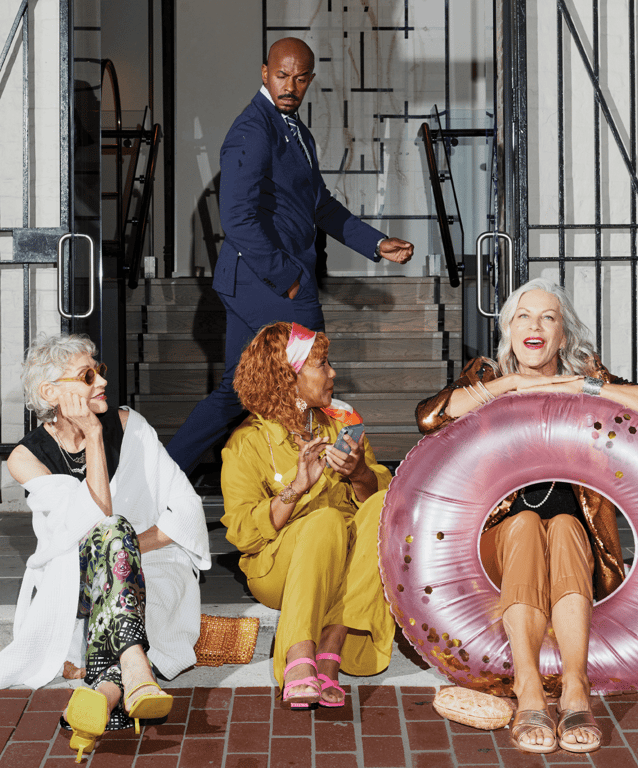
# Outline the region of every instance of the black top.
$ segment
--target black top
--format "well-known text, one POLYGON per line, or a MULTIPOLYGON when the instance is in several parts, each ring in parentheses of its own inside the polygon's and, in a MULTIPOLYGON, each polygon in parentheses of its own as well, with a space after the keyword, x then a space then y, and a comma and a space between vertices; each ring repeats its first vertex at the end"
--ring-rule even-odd
MULTIPOLYGON (((50 435, 42 424, 23 438, 19 444, 24 445, 32 454, 54 474, 66 474, 81 480, 85 477, 85 465, 83 472, 70 472, 66 462, 73 468, 82 468, 82 463, 75 463, 70 459, 66 460, 56 440, 50 435)), ((96 414, 102 425, 104 446, 108 471, 109 481, 113 478, 118 466, 122 442, 124 433, 117 408, 110 408, 103 414, 96 414)), ((83 452, 71 453, 68 455, 73 458, 79 458, 83 452)))
POLYGON ((509 517, 531 507, 525 504, 526 500, 531 505, 542 505, 532 509, 542 520, 550 519, 559 514, 570 514, 585 522, 572 487, 569 483, 557 482, 546 501, 541 504, 545 498, 552 484, 550 480, 528 486, 519 490, 518 495, 511 507, 509 517))

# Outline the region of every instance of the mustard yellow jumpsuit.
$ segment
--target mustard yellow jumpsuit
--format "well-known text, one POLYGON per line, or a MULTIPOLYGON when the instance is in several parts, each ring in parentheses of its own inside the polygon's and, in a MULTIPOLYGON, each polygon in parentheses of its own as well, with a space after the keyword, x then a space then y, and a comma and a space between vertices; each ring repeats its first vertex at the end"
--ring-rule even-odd
MULTIPOLYGON (((299 450, 285 427, 252 414, 232 434, 223 451, 222 486, 225 513, 221 522, 228 528, 227 537, 243 554, 239 565, 246 575, 251 592, 262 604, 281 611, 274 648, 274 673, 281 690, 288 649, 298 642, 312 640, 317 647, 323 627, 335 624, 350 627, 342 651, 342 671, 354 675, 375 675, 389 665, 395 623, 384 598, 378 566, 378 526, 384 495, 391 479, 388 469, 378 464, 366 439, 366 464, 377 475, 379 491, 362 504, 358 502, 348 480, 327 467, 318 481, 297 503, 286 525, 279 532, 273 527, 270 516, 270 501, 296 477, 299 450)), ((334 444, 342 424, 332 419, 319 433, 334 444)))

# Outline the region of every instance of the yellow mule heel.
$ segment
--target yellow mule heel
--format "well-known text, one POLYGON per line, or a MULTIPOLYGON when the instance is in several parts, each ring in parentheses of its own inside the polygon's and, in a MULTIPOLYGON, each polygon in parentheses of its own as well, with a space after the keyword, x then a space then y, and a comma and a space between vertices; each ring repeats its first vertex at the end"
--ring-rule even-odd
MULTIPOLYGON (((156 719, 165 717, 170 713, 173 703, 173 697, 169 695, 146 694, 141 696, 136 700, 128 714, 131 718, 135 720, 135 733, 140 734, 139 719, 156 719)), ((161 692, 160 686, 155 682, 145 682, 134 687, 127 695, 125 699, 125 704, 136 691, 142 688, 150 686, 154 686, 161 692)))
POLYGON ((96 738, 102 735, 106 727, 109 718, 106 697, 98 691, 88 688, 76 688, 73 693, 67 708, 66 719, 73 732, 69 745, 72 750, 77 750, 76 763, 80 763, 83 755, 92 751, 95 745, 96 738))

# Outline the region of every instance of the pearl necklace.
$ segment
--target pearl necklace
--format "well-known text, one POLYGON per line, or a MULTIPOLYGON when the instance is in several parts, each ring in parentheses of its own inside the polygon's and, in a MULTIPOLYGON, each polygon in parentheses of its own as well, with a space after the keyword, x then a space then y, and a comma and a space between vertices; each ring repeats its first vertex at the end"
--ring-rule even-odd
POLYGON ((524 489, 521 490, 521 497, 523 502, 528 508, 532 509, 536 509, 542 507, 548 499, 552 492, 557 481, 553 481, 546 495, 540 503, 536 504, 532 504, 527 501, 524 494, 524 489))

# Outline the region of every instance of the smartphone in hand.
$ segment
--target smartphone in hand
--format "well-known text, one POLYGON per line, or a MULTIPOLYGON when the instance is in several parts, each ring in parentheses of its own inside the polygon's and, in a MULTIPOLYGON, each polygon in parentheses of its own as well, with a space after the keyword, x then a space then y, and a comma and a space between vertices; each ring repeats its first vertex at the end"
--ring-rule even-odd
POLYGON ((343 452, 348 454, 351 452, 351 448, 345 440, 343 435, 347 435, 357 443, 365 428, 364 423, 360 424, 352 425, 343 427, 339 433, 334 445, 335 448, 343 452))

